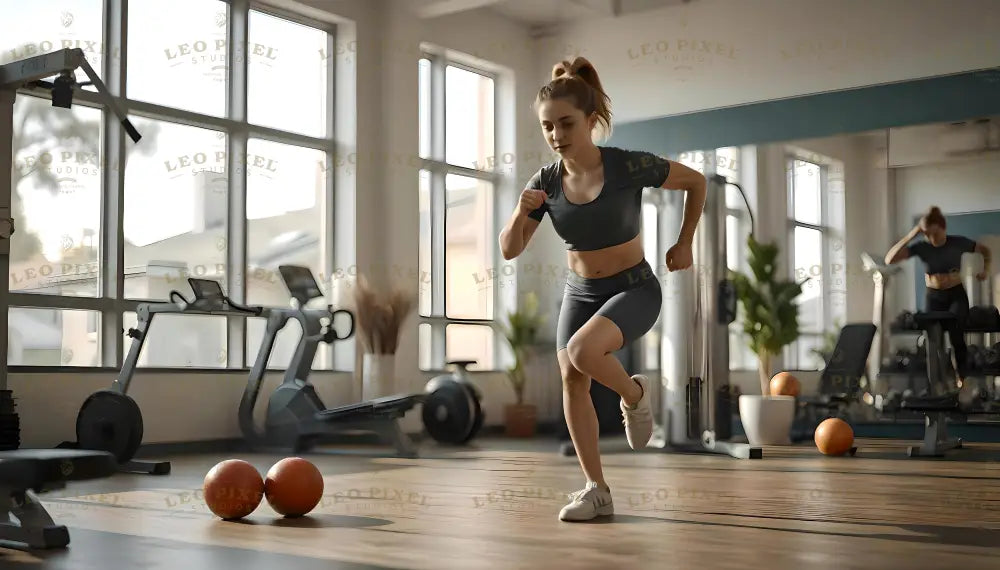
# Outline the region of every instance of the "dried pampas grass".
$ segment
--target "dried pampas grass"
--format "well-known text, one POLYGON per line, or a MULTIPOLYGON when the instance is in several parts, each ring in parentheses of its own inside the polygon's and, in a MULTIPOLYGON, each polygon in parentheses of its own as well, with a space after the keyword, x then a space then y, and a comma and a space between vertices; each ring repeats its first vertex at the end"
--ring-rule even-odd
POLYGON ((414 299, 400 290, 394 290, 386 295, 374 288, 364 276, 359 276, 355 285, 354 298, 356 324, 359 336, 367 353, 380 354, 395 354, 398 346, 400 328, 414 307, 414 299))

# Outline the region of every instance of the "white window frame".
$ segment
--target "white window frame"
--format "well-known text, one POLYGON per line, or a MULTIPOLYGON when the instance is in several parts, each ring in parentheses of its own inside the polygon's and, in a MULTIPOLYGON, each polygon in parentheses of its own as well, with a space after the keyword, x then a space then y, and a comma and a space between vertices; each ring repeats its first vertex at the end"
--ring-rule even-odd
MULTIPOLYGON (((450 325, 479 325, 491 327, 494 337, 492 358, 494 365, 492 369, 476 366, 478 372, 499 370, 505 354, 503 350, 505 341, 497 326, 497 319, 504 305, 500 291, 500 279, 494 280, 490 289, 493 296, 494 317, 490 319, 468 319, 447 317, 447 263, 446 248, 447 208, 446 177, 451 173, 492 183, 493 187, 490 218, 495 227, 500 220, 501 192, 506 174, 496 169, 472 168, 446 162, 446 71, 449 66, 459 68, 493 80, 494 100, 494 154, 499 154, 500 144, 499 121, 502 87, 500 74, 476 64, 449 50, 435 49, 425 45, 420 58, 430 61, 430 143, 429 156, 421 157, 421 169, 429 174, 431 241, 430 277, 431 305, 429 314, 418 313, 419 324, 431 326, 431 360, 429 368, 419 367, 426 372, 441 372, 448 360, 446 328, 450 325)), ((498 242, 494 240, 490 253, 491 259, 484 260, 484 267, 496 269, 496 260, 501 259, 498 242)), ((418 346, 418 352, 423 352, 423 348, 418 346)))
POLYGON ((823 306, 822 321, 817 331, 800 330, 799 338, 785 347, 783 358, 788 369, 810 369, 802 366, 810 366, 809 362, 798 362, 799 342, 805 339, 822 341, 829 327, 833 326, 832 306, 830 300, 831 267, 829 261, 829 250, 831 246, 831 233, 827 200, 828 192, 829 166, 821 162, 792 153, 786 155, 785 163, 787 202, 787 263, 790 278, 797 281, 809 276, 796 275, 794 254, 795 250, 795 229, 800 227, 819 231, 821 236, 821 257, 817 264, 821 270, 819 297, 823 306), (789 178, 788 171, 794 172, 795 162, 804 162, 818 167, 820 183, 820 222, 816 224, 799 221, 795 217, 794 188, 794 174, 789 178))
MULTIPOLYGON (((247 265, 246 168, 239 167, 247 153, 248 139, 255 138, 325 152, 328 169, 332 172, 339 152, 334 121, 335 113, 336 57, 327 57, 327 88, 328 130, 324 137, 316 137, 250 124, 247 119, 248 68, 247 61, 250 11, 260 12, 327 32, 326 54, 336 54, 337 30, 335 25, 252 0, 228 0, 227 45, 238 47, 227 51, 227 114, 220 117, 122 97, 128 79, 124 59, 111 54, 126 54, 128 39, 127 0, 103 0, 103 53, 98 72, 114 100, 128 115, 225 132, 228 140, 227 282, 231 285, 227 293, 235 302, 246 302, 247 265)), ((33 371, 87 368, 121 368, 126 349, 123 331, 124 312, 135 312, 140 303, 167 301, 163 299, 125 299, 124 294, 124 219, 125 179, 123 170, 108 168, 102 170, 101 240, 98 296, 82 297, 9 292, 7 306, 14 308, 97 311, 101 314, 99 367, 16 365, 11 370, 27 369, 33 371)), ((105 164, 125 164, 130 142, 116 117, 96 93, 88 90, 75 90, 73 104, 102 110, 102 154, 105 164)), ((204 370, 247 369, 257 354, 246 350, 247 321, 240 317, 227 317, 227 366, 204 370)), ((338 346, 324 345, 317 351, 317 367, 345 371, 354 369, 353 356, 338 346)), ((326 232, 321 263, 325 277, 334 271, 334 210, 324 211, 326 232)), ((327 201, 332 204, 336 196, 335 177, 329 176, 326 183, 327 201)), ((51 99, 51 93, 19 90, 18 96, 51 99)), ((178 365, 155 367, 161 369, 192 371, 200 368, 178 365)))

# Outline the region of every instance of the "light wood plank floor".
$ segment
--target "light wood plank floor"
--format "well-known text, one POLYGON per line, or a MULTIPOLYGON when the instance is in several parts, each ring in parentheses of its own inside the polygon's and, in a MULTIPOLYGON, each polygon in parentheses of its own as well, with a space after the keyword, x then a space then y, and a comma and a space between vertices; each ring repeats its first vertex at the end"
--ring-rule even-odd
MULTIPOLYGON (((621 445, 604 452, 605 472, 614 494, 616 516, 592 523, 572 524, 556 520, 567 494, 583 485, 576 458, 559 456, 552 440, 512 443, 498 438, 455 453, 431 446, 424 458, 410 459, 306 455, 325 473, 324 501, 310 516, 300 519, 279 519, 265 502, 243 522, 225 522, 213 517, 200 496, 201 478, 215 462, 232 456, 249 460, 263 473, 281 456, 230 454, 172 457, 173 473, 165 477, 126 475, 77 484, 42 497, 53 518, 70 528, 72 543, 66 551, 51 554, 0 549, 0 568, 191 568, 195 569, 318 568, 681 568, 708 569, 1000 568, 1000 461, 967 460, 965 450, 946 460, 906 458, 904 442, 866 441, 856 457, 824 458, 810 445, 766 449, 763 460, 743 461, 723 456, 631 452, 621 445)), ((1000 447, 979 445, 994 460, 1000 457, 1000 447)))

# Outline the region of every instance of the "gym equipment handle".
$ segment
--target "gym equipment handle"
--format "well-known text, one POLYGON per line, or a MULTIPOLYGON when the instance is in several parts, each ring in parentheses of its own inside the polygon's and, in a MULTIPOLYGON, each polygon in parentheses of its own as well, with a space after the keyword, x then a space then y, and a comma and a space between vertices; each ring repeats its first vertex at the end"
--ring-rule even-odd
POLYGON ((332 342, 338 340, 345 340, 353 336, 355 328, 355 321, 353 313, 346 309, 341 309, 333 310, 330 306, 331 321, 327 331, 323 338, 325 342, 332 342), (350 328, 348 332, 345 336, 339 336, 334 326, 334 322, 338 313, 342 313, 347 314, 350 318, 350 328))

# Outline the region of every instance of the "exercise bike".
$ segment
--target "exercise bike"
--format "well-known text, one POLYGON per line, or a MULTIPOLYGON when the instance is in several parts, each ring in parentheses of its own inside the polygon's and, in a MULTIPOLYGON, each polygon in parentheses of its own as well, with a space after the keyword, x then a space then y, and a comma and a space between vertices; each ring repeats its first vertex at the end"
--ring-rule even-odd
POLYGON ((399 457, 417 457, 417 451, 412 441, 398 423, 405 413, 422 400, 423 394, 396 395, 330 408, 326 407, 308 380, 319 342, 331 343, 347 339, 354 335, 354 315, 346 309, 306 309, 308 302, 323 295, 311 271, 305 267, 285 265, 279 267, 279 273, 295 304, 293 308, 268 308, 266 330, 241 401, 238 414, 240 428, 249 446, 256 449, 274 448, 296 452, 313 449, 316 445, 357 431, 375 434, 381 441, 393 445, 399 457), (278 333, 293 318, 301 324, 302 334, 282 382, 269 397, 263 431, 257 429, 253 416, 265 372, 278 333), (348 332, 342 335, 336 330, 335 321, 338 315, 346 315, 351 320, 348 332))

